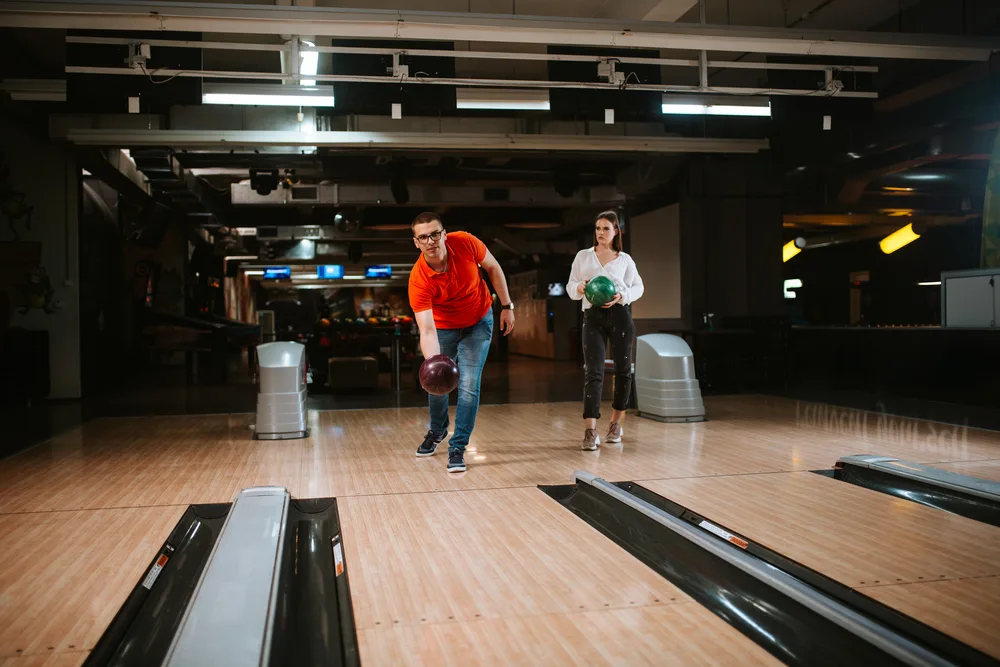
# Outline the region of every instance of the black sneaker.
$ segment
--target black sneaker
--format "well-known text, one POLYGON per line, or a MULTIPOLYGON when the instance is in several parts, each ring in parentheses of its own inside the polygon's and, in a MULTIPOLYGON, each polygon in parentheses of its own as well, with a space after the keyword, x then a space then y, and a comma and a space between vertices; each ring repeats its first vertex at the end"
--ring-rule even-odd
POLYGON ((432 431, 428 431, 423 442, 418 448, 416 452, 416 457, 425 457, 434 455, 436 451, 437 446, 447 437, 448 433, 447 428, 441 435, 435 435, 432 431))
POLYGON ((464 460, 464 452, 456 450, 449 450, 449 460, 447 468, 449 473, 466 472, 466 466, 464 460))

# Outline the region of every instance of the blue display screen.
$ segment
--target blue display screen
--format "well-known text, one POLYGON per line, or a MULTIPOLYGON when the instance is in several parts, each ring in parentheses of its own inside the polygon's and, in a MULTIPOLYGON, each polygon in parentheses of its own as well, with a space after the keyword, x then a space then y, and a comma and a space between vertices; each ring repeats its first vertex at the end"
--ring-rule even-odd
POLYGON ((342 279, 344 276, 344 265, 317 265, 317 276, 321 279, 342 279))
POLYGON ((366 278, 386 278, 391 277, 392 273, 391 266, 387 265, 376 265, 374 266, 370 266, 366 268, 366 278))
POLYGON ((269 267, 264 269, 264 279, 270 280, 279 279, 289 279, 291 275, 291 266, 282 266, 280 267, 269 267))

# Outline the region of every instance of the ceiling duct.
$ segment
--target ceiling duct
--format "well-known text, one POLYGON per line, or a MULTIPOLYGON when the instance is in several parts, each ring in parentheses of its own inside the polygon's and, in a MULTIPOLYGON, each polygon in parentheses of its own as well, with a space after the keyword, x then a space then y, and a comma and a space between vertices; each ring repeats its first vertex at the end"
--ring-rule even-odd
POLYGON ((517 206, 550 207, 583 206, 622 201, 623 195, 613 186, 579 187, 576 175, 572 173, 566 182, 559 181, 556 186, 524 186, 503 188, 502 197, 498 188, 483 186, 454 186, 406 185, 406 200, 400 203, 396 197, 399 191, 391 185, 354 185, 336 184, 298 185, 277 188, 262 196, 247 181, 230 185, 232 205, 241 206, 390 206, 398 203, 417 206, 439 205, 473 207, 517 206))
POLYGON ((340 203, 338 194, 339 184, 313 185, 293 185, 289 187, 277 187, 262 195, 250 182, 232 183, 230 189, 232 205, 274 206, 279 205, 336 205, 340 203))

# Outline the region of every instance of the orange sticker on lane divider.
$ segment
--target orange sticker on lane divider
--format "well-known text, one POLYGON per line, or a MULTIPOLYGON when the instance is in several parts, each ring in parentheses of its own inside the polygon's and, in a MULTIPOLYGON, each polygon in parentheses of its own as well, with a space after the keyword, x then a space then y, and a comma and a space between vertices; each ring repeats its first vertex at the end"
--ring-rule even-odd
POLYGON ((150 590, 161 572, 163 568, 169 559, 166 554, 161 554, 151 568, 142 583, 142 586, 148 590, 150 590))
POLYGON ((697 525, 700 527, 743 549, 748 548, 748 542, 740 538, 705 520, 703 520, 697 525))
POLYGON ((748 545, 747 541, 735 536, 731 536, 729 539, 730 542, 738 546, 742 549, 747 549, 748 545))
POLYGON ((342 575, 344 571, 344 565, 342 547, 337 538, 332 539, 333 545, 333 552, 335 564, 335 575, 338 576, 342 575))

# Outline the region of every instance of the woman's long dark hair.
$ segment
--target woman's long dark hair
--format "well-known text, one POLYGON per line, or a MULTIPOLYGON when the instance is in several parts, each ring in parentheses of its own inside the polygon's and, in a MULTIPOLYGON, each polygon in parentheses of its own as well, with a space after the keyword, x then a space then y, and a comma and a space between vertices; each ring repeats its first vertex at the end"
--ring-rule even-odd
MULTIPOLYGON (((615 232, 615 236, 612 240, 611 245, 612 249, 618 252, 622 252, 622 234, 618 216, 614 211, 610 211, 601 212, 595 219, 595 225, 599 220, 604 219, 608 220, 611 224, 615 232)), ((598 246, 597 236, 595 229, 593 238, 594 247, 598 246)))

